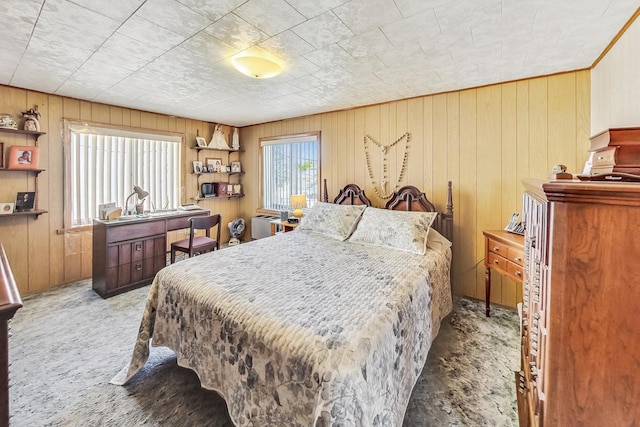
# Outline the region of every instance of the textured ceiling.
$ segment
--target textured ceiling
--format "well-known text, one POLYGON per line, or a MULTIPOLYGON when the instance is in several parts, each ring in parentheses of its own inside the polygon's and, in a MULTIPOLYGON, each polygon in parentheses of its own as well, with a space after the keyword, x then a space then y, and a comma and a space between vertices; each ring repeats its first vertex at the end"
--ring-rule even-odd
POLYGON ((0 83, 14 86, 120 106, 238 126, 274 120, 590 67, 640 5, 638 0, 194 0, 0 0, 0 83), (285 61, 284 73, 270 80, 253 80, 233 70, 229 57, 246 49, 264 49, 285 61))

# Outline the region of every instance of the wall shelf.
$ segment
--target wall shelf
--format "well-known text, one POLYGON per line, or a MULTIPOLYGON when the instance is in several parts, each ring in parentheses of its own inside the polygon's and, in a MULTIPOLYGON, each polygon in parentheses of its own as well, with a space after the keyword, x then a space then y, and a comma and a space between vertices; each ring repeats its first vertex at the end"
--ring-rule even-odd
POLYGON ((0 133, 9 133, 27 135, 32 135, 36 137, 36 141, 41 135, 46 135, 46 132, 38 132, 22 130, 6 128, 0 128, 0 133))
POLYGON ((35 219, 38 219, 39 215, 44 214, 49 212, 45 210, 30 210, 32 211, 18 212, 14 212, 10 214, 4 214, 0 215, 0 220, 3 219, 18 216, 35 216, 35 219))
POLYGON ((0 172, 33 172, 37 176, 42 172, 46 170, 44 169, 16 169, 0 168, 0 172))
POLYGON ((198 202, 198 201, 207 200, 220 199, 224 199, 241 198, 245 196, 244 194, 232 194, 230 195, 221 196, 207 197, 192 197, 191 200, 198 202))
POLYGON ((205 150, 214 151, 233 152, 244 152, 244 150, 240 149, 237 150, 229 148, 230 149, 222 149, 218 148, 204 147, 195 146, 192 148, 198 151, 205 150))
POLYGON ((231 176, 233 175, 244 174, 244 172, 200 172, 202 173, 191 172, 191 174, 201 176, 209 176, 217 174, 223 175, 227 175, 231 176))

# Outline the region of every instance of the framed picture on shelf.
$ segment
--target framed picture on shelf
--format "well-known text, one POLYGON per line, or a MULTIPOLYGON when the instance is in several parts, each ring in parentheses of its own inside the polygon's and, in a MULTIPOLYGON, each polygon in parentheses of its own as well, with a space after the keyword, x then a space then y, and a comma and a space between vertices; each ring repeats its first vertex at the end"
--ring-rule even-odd
POLYGON ((0 142, 0 168, 4 168, 4 143, 2 142, 0 142))
POLYGON ((242 194, 242 185, 240 184, 233 184, 233 194, 242 194))
POLYGON ((198 161, 193 161, 193 172, 196 173, 202 173, 202 166, 203 168, 202 162, 198 161))
POLYGON ((209 164, 213 166, 213 168, 212 172, 221 172, 222 160, 221 158, 207 158, 205 159, 205 163, 209 168, 209 164))
POLYGON ((39 155, 38 147, 32 146, 19 146, 15 145, 10 147, 8 160, 7 169, 20 170, 38 170, 39 155))
POLYGON ((203 137, 197 136, 196 139, 196 146, 199 147, 207 147, 207 142, 203 137))
POLYGON ((17 212, 23 212, 30 211, 34 208, 35 202, 35 192, 18 192, 16 197, 15 210, 17 212))
POLYGON ((241 165, 240 161, 235 161, 231 162, 231 172, 236 173, 242 172, 241 171, 241 165))

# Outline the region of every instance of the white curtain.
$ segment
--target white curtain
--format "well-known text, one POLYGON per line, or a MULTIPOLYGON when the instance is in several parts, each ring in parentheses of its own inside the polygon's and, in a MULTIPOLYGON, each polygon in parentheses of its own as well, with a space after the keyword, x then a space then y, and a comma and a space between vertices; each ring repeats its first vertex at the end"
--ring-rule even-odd
POLYGON ((151 210, 178 207, 180 199, 180 137, 147 134, 113 129, 71 125, 70 130, 70 158, 71 174, 72 226, 91 224, 93 219, 98 217, 98 205, 113 202, 124 209, 125 200, 133 191, 133 186, 137 185, 150 193, 144 202, 145 210, 151 210))

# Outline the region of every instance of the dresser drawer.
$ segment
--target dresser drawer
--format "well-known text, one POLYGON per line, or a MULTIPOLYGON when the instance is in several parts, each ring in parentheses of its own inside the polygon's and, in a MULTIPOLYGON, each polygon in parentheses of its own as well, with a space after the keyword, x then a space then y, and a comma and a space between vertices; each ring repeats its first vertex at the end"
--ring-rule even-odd
POLYGON ((516 264, 508 260, 507 265, 507 271, 509 275, 510 275, 517 280, 517 281, 522 282, 523 273, 523 269, 521 265, 516 264))
POLYGON ((507 258, 512 262, 519 265, 519 266, 523 266, 524 254, 523 250, 520 250, 515 248, 509 247, 507 251, 507 258))
POLYGON ((504 257, 507 257, 507 253, 508 247, 504 244, 491 239, 489 239, 489 242, 488 247, 489 251, 493 253, 498 254, 504 257))
POLYGON ((508 261, 504 258, 503 257, 492 252, 490 253, 489 254, 489 264, 493 267, 491 268, 496 268, 500 269, 505 272, 507 272, 507 265, 508 261))

